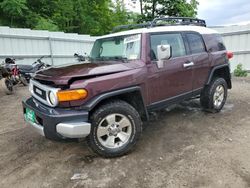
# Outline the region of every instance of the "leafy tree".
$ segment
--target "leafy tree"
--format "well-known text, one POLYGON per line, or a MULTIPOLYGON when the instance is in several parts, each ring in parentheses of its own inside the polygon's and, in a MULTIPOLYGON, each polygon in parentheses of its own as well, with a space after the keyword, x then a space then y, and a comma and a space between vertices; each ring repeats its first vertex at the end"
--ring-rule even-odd
POLYGON ((122 0, 0 0, 0 25, 8 25, 12 27, 26 27, 34 29, 43 29, 53 31, 75 32, 82 34, 101 35, 106 34, 112 31, 113 27, 118 25, 129 24, 138 22, 151 20, 155 17, 160 16, 187 16, 194 17, 196 14, 197 6, 198 4, 196 0, 190 0, 188 3, 187 0, 140 0, 141 4, 141 16, 126 9, 122 0))
POLYGON ((6 20, 8 20, 10 22, 10 26, 14 26, 13 25, 14 20, 17 21, 25 15, 25 11, 27 11, 27 4, 26 0, 3 0, 0 4, 0 8, 1 8, 4 14, 1 16, 4 16, 6 20))
POLYGON ((198 1, 196 0, 192 0, 188 3, 187 0, 147 0, 141 1, 143 0, 140 1, 141 5, 141 12, 142 20, 145 21, 150 21, 156 17, 163 16, 177 16, 190 17, 194 17, 197 15, 197 11, 198 1))
POLYGON ((52 14, 51 19, 57 24, 60 29, 66 32, 72 32, 73 28, 74 28, 74 24, 73 23, 75 15, 74 8, 74 3, 71 1, 73 0, 58 0, 56 5, 55 5, 56 7, 52 14))
POLYGON ((51 20, 50 19, 46 19, 41 17, 41 19, 40 17, 34 29, 41 30, 57 31, 59 30, 58 26, 51 20))
POLYGON ((121 0, 116 0, 115 3, 112 4, 113 11, 112 14, 113 12, 112 19, 113 17, 112 21, 113 25, 126 24, 128 23, 128 18, 127 13, 125 7, 125 6, 121 0))
POLYGON ((31 12, 36 14, 44 18, 51 18, 56 10, 57 9, 58 9, 60 2, 59 0, 27 0, 27 6, 30 11, 31 12))

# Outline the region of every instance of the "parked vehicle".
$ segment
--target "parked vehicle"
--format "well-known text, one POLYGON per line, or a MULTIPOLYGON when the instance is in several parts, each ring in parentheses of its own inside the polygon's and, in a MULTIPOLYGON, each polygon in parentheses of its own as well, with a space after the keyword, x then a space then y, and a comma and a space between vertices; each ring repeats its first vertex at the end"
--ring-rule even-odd
POLYGON ((47 56, 43 56, 39 58, 31 65, 23 65, 19 64, 18 66, 21 74, 25 77, 27 83, 28 81, 28 84, 33 74, 38 71, 49 67, 52 65, 47 64, 42 61, 42 59, 46 57, 47 56))
POLYGON ((13 88, 13 84, 11 78, 12 75, 11 72, 8 71, 5 67, 5 63, 1 64, 0 65, 0 77, 1 87, 4 91, 5 93, 9 95, 13 93, 14 92, 13 88))
POLYGON ((221 37, 216 31, 207 28, 204 20, 189 18, 178 18, 157 18, 149 24, 130 25, 117 28, 122 30, 141 27, 136 29, 114 33, 101 37, 95 41, 88 63, 56 67, 39 71, 30 82, 30 91, 33 97, 23 101, 24 115, 26 120, 34 129, 47 138, 57 140, 68 138, 78 138, 87 137, 87 142, 93 151, 105 157, 116 157, 126 154, 134 148, 142 132, 142 122, 148 120, 149 112, 154 111, 196 96, 200 97, 201 108, 209 112, 216 113, 222 109, 227 99, 227 91, 232 88, 229 63, 232 54, 226 50, 221 37))
POLYGON ((19 67, 20 66, 15 63, 15 59, 7 58, 5 60, 5 66, 6 70, 10 72, 11 74, 11 78, 13 85, 19 84, 20 83, 24 85, 25 86, 29 85, 28 84, 24 76, 24 75, 20 72, 19 67))

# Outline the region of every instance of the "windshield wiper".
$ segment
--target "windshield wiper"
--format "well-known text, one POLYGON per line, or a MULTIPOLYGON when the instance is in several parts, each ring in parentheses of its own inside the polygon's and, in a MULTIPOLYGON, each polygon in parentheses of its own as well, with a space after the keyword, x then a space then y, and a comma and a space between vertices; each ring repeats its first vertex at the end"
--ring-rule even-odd
POLYGON ((99 57, 91 58, 91 60, 103 61, 108 60, 108 58, 103 56, 99 57))
POLYGON ((119 56, 111 56, 113 57, 109 56, 111 57, 105 56, 100 56, 102 57, 91 58, 91 60, 104 61, 111 61, 109 60, 116 61, 121 61, 125 63, 129 62, 127 61, 129 60, 125 57, 119 56))
POLYGON ((117 61, 121 60, 122 62, 127 63, 128 62, 128 58, 127 57, 117 56, 113 56, 115 57, 110 57, 110 59, 117 61))

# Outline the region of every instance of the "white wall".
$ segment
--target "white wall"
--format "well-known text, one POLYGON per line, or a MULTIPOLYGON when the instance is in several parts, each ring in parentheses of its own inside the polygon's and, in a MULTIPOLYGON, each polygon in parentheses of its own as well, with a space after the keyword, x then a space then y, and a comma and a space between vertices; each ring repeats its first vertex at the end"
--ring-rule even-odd
POLYGON ((68 34, 61 32, 52 32, 36 30, 24 29, 20 29, 5 27, 0 27, 0 63, 7 57, 11 57, 17 59, 17 63, 24 64, 30 64, 34 62, 38 58, 45 55, 50 57, 44 59, 45 62, 56 65, 63 64, 71 63, 77 60, 72 55, 77 52, 81 54, 85 53, 89 54, 93 44, 96 38, 88 35, 68 34))
POLYGON ((244 25, 236 26, 238 25, 234 26, 214 27, 211 28, 216 30, 222 34, 224 42, 228 50, 233 52, 234 56, 232 60, 230 61, 232 70, 234 70, 237 64, 241 63, 242 64, 244 69, 250 70, 250 25, 244 25))
MULTIPOLYGON (((96 38, 88 35, 68 34, 61 32, 52 32, 36 30, 24 29, 20 29, 5 27, 0 27, 0 63, 7 57, 12 57, 18 59, 22 59, 17 61, 18 63, 23 64, 30 64, 35 61, 39 57, 45 55, 51 57, 44 59, 45 62, 56 65, 71 63, 76 61, 72 55, 77 52, 81 54, 85 52, 89 54, 93 44, 96 38)), ((237 64, 242 63, 245 69, 250 70, 250 25, 245 25, 241 26, 235 26, 211 27, 216 30, 222 34, 227 49, 234 52, 234 57, 231 61, 231 67, 233 71, 237 64)))

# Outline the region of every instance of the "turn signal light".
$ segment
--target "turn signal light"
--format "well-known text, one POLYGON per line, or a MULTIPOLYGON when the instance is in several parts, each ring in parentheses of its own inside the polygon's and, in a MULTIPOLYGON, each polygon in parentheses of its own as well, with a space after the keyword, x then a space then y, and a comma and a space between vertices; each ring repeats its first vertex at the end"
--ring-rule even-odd
POLYGON ((233 52, 228 51, 227 54, 228 59, 234 58, 233 57, 233 52))
POLYGON ((78 89, 76 90, 69 90, 61 91, 57 92, 58 101, 60 102, 71 101, 77 100, 84 99, 86 98, 88 94, 87 90, 83 89, 78 89))

